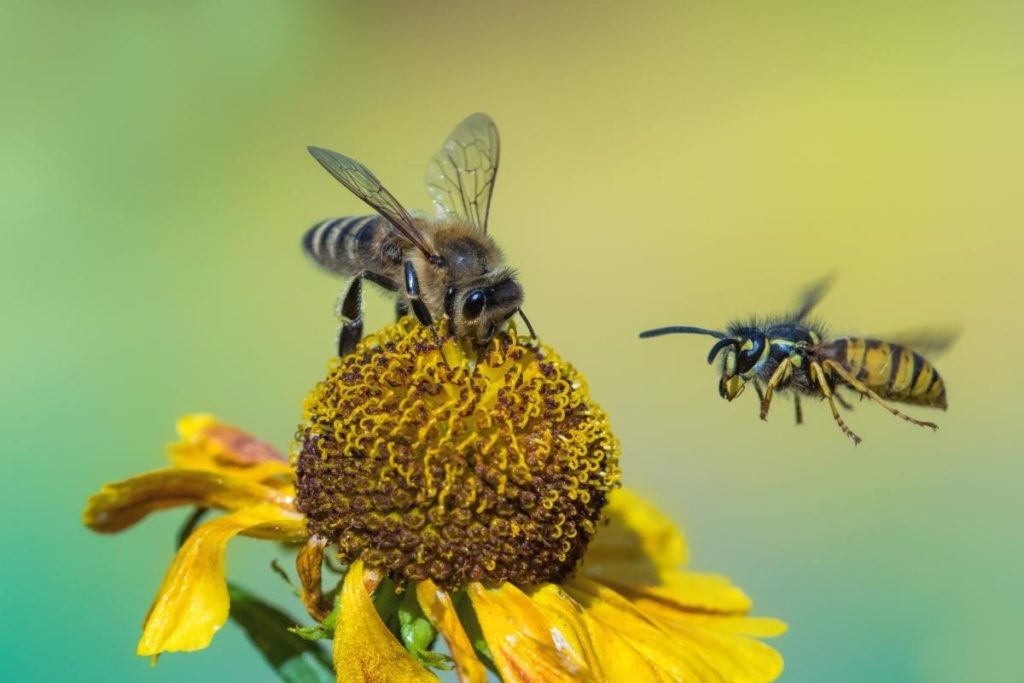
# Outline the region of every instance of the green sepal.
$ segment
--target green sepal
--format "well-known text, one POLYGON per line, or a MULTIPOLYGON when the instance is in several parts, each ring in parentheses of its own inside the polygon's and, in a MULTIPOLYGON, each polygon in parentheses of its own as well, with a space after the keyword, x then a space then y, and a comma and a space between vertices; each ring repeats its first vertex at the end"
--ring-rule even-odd
POLYGON ((425 666, 445 670, 453 669, 453 663, 449 656, 431 649, 437 637, 437 631, 429 621, 423 612, 416 597, 414 587, 410 585, 405 592, 404 598, 398 609, 398 616, 400 628, 400 638, 407 651, 425 666))
POLYGON ((266 603, 239 586, 229 582, 228 587, 231 603, 230 616, 243 630, 250 641, 274 670, 280 679, 288 683, 333 683, 336 679, 332 669, 330 658, 318 644, 309 642, 288 631, 289 627, 296 622, 292 617, 277 608, 266 603))
POLYGON ((479 622, 468 595, 464 592, 459 592, 452 595, 453 602, 458 617, 469 639, 486 667, 492 671, 497 672, 493 656, 483 636, 479 622))
POLYGON ((340 613, 341 601, 341 595, 339 590, 336 596, 332 610, 327 615, 321 623, 316 624, 309 626, 291 626, 288 630, 292 633, 308 641, 329 640, 333 638, 338 618, 340 613))

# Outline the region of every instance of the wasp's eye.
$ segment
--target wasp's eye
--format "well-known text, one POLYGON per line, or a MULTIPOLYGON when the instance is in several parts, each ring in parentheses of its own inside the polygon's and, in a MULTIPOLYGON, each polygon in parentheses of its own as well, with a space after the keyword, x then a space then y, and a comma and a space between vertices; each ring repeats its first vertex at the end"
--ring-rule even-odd
POLYGON ((756 333, 743 342, 738 353, 736 369, 738 373, 743 374, 749 372, 759 360, 764 352, 767 341, 764 335, 760 333, 756 333))
POLYGON ((471 292, 467 297, 463 305, 462 314, 468 320, 473 320, 479 317, 484 307, 486 300, 486 296, 483 290, 478 289, 471 292))

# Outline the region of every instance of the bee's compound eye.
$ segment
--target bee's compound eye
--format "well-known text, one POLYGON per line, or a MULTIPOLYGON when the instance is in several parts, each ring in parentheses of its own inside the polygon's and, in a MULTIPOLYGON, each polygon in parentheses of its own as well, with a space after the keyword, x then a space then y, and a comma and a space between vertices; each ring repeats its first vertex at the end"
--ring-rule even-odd
POLYGON ((765 349, 767 342, 765 335, 756 332, 742 343, 737 358, 737 363, 736 368, 737 372, 741 374, 749 372, 756 364, 760 359, 765 349))
POLYGON ((462 312, 465 319, 470 320, 474 320, 480 316, 486 302, 486 296, 483 290, 477 290, 471 291, 464 302, 462 312))

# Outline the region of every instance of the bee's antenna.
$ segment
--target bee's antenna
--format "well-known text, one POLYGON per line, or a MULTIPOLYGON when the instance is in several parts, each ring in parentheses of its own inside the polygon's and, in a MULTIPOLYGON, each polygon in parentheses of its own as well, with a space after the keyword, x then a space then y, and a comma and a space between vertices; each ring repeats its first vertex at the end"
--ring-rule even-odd
POLYGON ((527 317, 524 312, 522 308, 517 308, 518 313, 526 325, 530 333, 531 339, 536 339, 537 336, 532 325, 527 317))
POLYGON ((644 331, 639 334, 639 338, 647 338, 669 334, 699 334, 711 336, 723 340, 728 338, 723 332, 688 326, 671 326, 644 331))

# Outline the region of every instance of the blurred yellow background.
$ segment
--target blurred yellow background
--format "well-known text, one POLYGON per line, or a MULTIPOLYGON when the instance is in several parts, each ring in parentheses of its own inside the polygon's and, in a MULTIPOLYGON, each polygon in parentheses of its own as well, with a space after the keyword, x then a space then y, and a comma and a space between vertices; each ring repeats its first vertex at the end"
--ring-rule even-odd
MULTIPOLYGON (((409 208, 425 208, 424 167, 454 123, 475 110, 492 114, 504 138, 490 228, 522 275, 529 315, 542 337, 585 372, 624 445, 625 478, 686 526, 695 568, 729 574, 753 596, 758 612, 784 618, 792 630, 775 643, 786 657, 785 681, 1003 681, 1020 677, 1011 667, 1024 601, 1019 403, 1021 319, 1014 305, 1021 295, 1022 11, 1017 3, 700 3, 234 2, 6 2, 0 34, 0 192, 3 416, 5 549, 0 606, 4 680, 273 680, 232 624, 202 654, 164 657, 154 670, 132 654, 142 618, 171 556, 171 536, 183 515, 165 513, 123 537, 95 538, 78 523, 85 497, 103 482, 160 466, 176 415, 208 410, 287 448, 304 394, 323 374, 335 331, 333 300, 342 283, 314 270, 298 250, 301 232, 321 218, 366 210, 306 154, 307 143, 337 149, 366 163, 409 208), (949 385, 950 412, 911 411, 942 426, 934 435, 861 403, 847 420, 865 439, 856 450, 836 428, 825 406, 811 402, 798 429, 785 402, 762 424, 752 391, 731 405, 718 398, 706 338, 636 339, 639 330, 672 323, 719 327, 735 316, 784 310, 805 284, 833 270, 840 276, 819 311, 837 331, 877 335, 933 323, 961 323, 966 331, 956 348, 935 361, 949 385)), ((262 545, 241 540, 231 549, 231 575, 250 586, 275 586, 262 545)), ((369 329, 390 319, 391 305, 377 295, 369 300, 369 329)))

